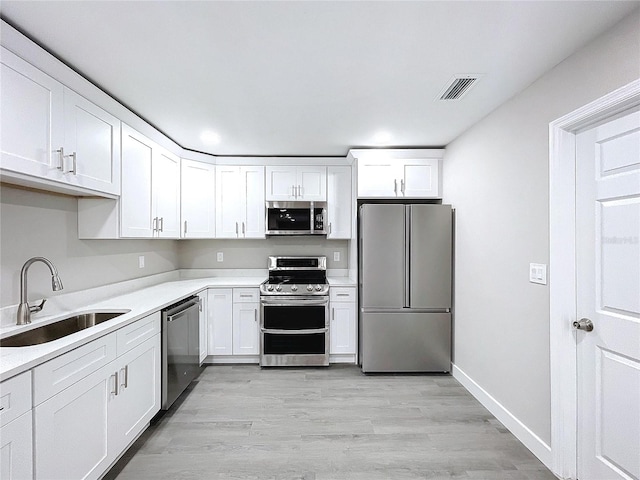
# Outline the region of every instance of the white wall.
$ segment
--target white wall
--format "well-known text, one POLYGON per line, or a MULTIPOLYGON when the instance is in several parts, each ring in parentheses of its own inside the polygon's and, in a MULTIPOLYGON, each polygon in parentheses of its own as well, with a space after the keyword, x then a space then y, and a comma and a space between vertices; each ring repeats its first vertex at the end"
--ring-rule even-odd
MULTIPOLYGON (((48 257, 56 266, 64 285, 62 294, 176 269, 178 265, 176 242, 167 240, 77 240, 77 200, 72 197, 16 188, 3 184, 0 189, 0 246, 1 284, 0 307, 19 304, 20 270, 26 260, 34 256, 48 257), (138 255, 145 255, 145 269, 138 269, 138 255)), ((51 291, 51 276, 44 264, 33 264, 28 273, 29 299, 50 298, 58 293, 51 291)))
MULTIPOLYGON (((618 25, 561 63, 521 93, 500 107, 450 144, 446 150, 444 165, 444 201, 455 206, 457 213, 455 305, 455 365, 519 420, 549 447, 550 443, 549 287, 528 283, 528 263, 549 263, 548 126, 550 122, 603 95, 640 77, 640 14, 637 10, 618 25)), ((553 279, 553 265, 548 274, 553 279)))
POLYGON ((178 242, 179 262, 180 268, 205 268, 209 269, 220 268, 224 269, 235 268, 266 269, 268 255, 325 255, 327 259, 327 268, 332 269, 348 269, 349 242, 345 240, 329 240, 319 237, 296 237, 271 237, 267 239, 227 240, 191 240, 178 242), (223 252, 224 262, 217 262, 216 257, 217 252, 223 252), (340 252, 340 261, 334 261, 334 252, 340 252))

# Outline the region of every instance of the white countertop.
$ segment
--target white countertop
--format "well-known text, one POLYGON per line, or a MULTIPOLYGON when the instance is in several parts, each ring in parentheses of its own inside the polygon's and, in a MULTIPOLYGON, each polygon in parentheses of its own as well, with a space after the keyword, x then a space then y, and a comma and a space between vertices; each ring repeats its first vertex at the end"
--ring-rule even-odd
MULTIPOLYGON (((113 319, 87 329, 44 344, 25 347, 0 347, 0 381, 5 380, 102 336, 107 334, 176 302, 181 299, 198 293, 207 288, 257 287, 265 280, 264 276, 221 276, 178 280, 165 282, 139 289, 107 299, 88 303, 75 312, 103 310, 131 310, 113 319)), ((34 320, 29 327, 13 327, 1 329, 2 337, 39 326, 52 323, 71 314, 70 313, 34 320)), ((328 277, 329 286, 356 286, 357 282, 347 277, 328 277)))

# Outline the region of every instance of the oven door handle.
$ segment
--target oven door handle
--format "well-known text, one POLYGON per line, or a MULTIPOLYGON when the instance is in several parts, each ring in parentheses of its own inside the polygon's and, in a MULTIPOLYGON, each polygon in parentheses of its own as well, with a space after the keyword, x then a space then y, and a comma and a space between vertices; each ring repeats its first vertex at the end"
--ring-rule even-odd
POLYGON ((313 334, 324 333, 328 332, 328 328, 311 329, 291 330, 273 329, 269 329, 261 328, 262 333, 271 334, 276 334, 280 335, 282 334, 286 335, 303 334, 313 334))
POLYGON ((265 305, 274 306, 294 306, 298 305, 302 306, 311 305, 327 305, 329 301, 328 297, 320 298, 295 298, 287 297, 287 299, 279 298, 274 299, 261 297, 261 304, 265 305))

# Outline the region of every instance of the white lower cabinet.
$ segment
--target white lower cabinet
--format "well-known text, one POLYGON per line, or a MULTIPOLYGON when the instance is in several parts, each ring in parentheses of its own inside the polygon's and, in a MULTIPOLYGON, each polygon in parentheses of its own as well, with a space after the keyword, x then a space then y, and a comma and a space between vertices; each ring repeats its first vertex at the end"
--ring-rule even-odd
POLYGON ((207 355, 208 334, 207 330, 208 318, 208 293, 206 289, 205 291, 199 293, 198 296, 200 301, 199 312, 199 356, 200 366, 203 363, 207 355))
POLYGON ((35 435, 35 479, 98 479, 142 431, 160 408, 160 313, 155 313, 108 335, 34 368, 34 400, 42 398, 41 392, 57 392, 35 406, 33 420, 35 435), (73 378, 78 370, 82 371, 81 378, 68 386, 45 373, 52 370, 73 378), (109 355, 100 355, 100 351, 110 351, 117 343, 124 346, 115 360, 109 361, 109 355), (134 338, 126 332, 139 332, 141 323, 145 326, 143 335, 139 335, 139 341, 117 342, 117 339, 134 338), (92 364, 92 369, 81 369, 85 364, 92 364), (91 348, 96 341, 101 348, 91 348), (154 330, 148 331, 151 322, 154 330))
POLYGON ((0 478, 3 480, 24 480, 33 478, 33 447, 32 442, 33 436, 32 411, 30 410, 18 418, 1 427, 0 432, 0 478))
POLYGON ((32 441, 33 437, 32 410, 31 372, 28 371, 0 383, 0 480, 21 480, 33 478, 33 448, 32 441))
POLYGON ((115 380, 118 386, 109 395, 109 429, 108 434, 110 459, 115 460, 120 453, 132 443, 153 417, 160 410, 161 375, 160 370, 161 366, 160 361, 161 357, 160 336, 156 335, 118 358, 115 363, 115 380))
POLYGON ((356 355, 356 328, 357 320, 356 291, 355 287, 330 287, 330 354, 335 355, 356 355))
POLYGON ((236 359, 248 356, 259 356, 259 330, 260 326, 259 311, 260 307, 259 300, 259 290, 255 288, 234 288, 232 289, 209 289, 208 300, 209 304, 208 313, 208 354, 214 356, 214 361, 223 361, 236 359))

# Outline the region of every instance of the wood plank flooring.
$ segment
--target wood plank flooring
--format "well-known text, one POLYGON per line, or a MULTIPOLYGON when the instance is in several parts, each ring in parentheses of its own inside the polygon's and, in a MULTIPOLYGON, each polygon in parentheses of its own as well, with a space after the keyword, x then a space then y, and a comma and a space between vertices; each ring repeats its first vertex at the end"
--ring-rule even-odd
POLYGON ((214 479, 330 480, 478 479, 495 480, 552 480, 557 478, 451 376, 395 375, 363 375, 357 367, 336 365, 322 369, 261 369, 254 365, 208 367, 166 414, 146 431, 107 475, 107 480, 214 479))

